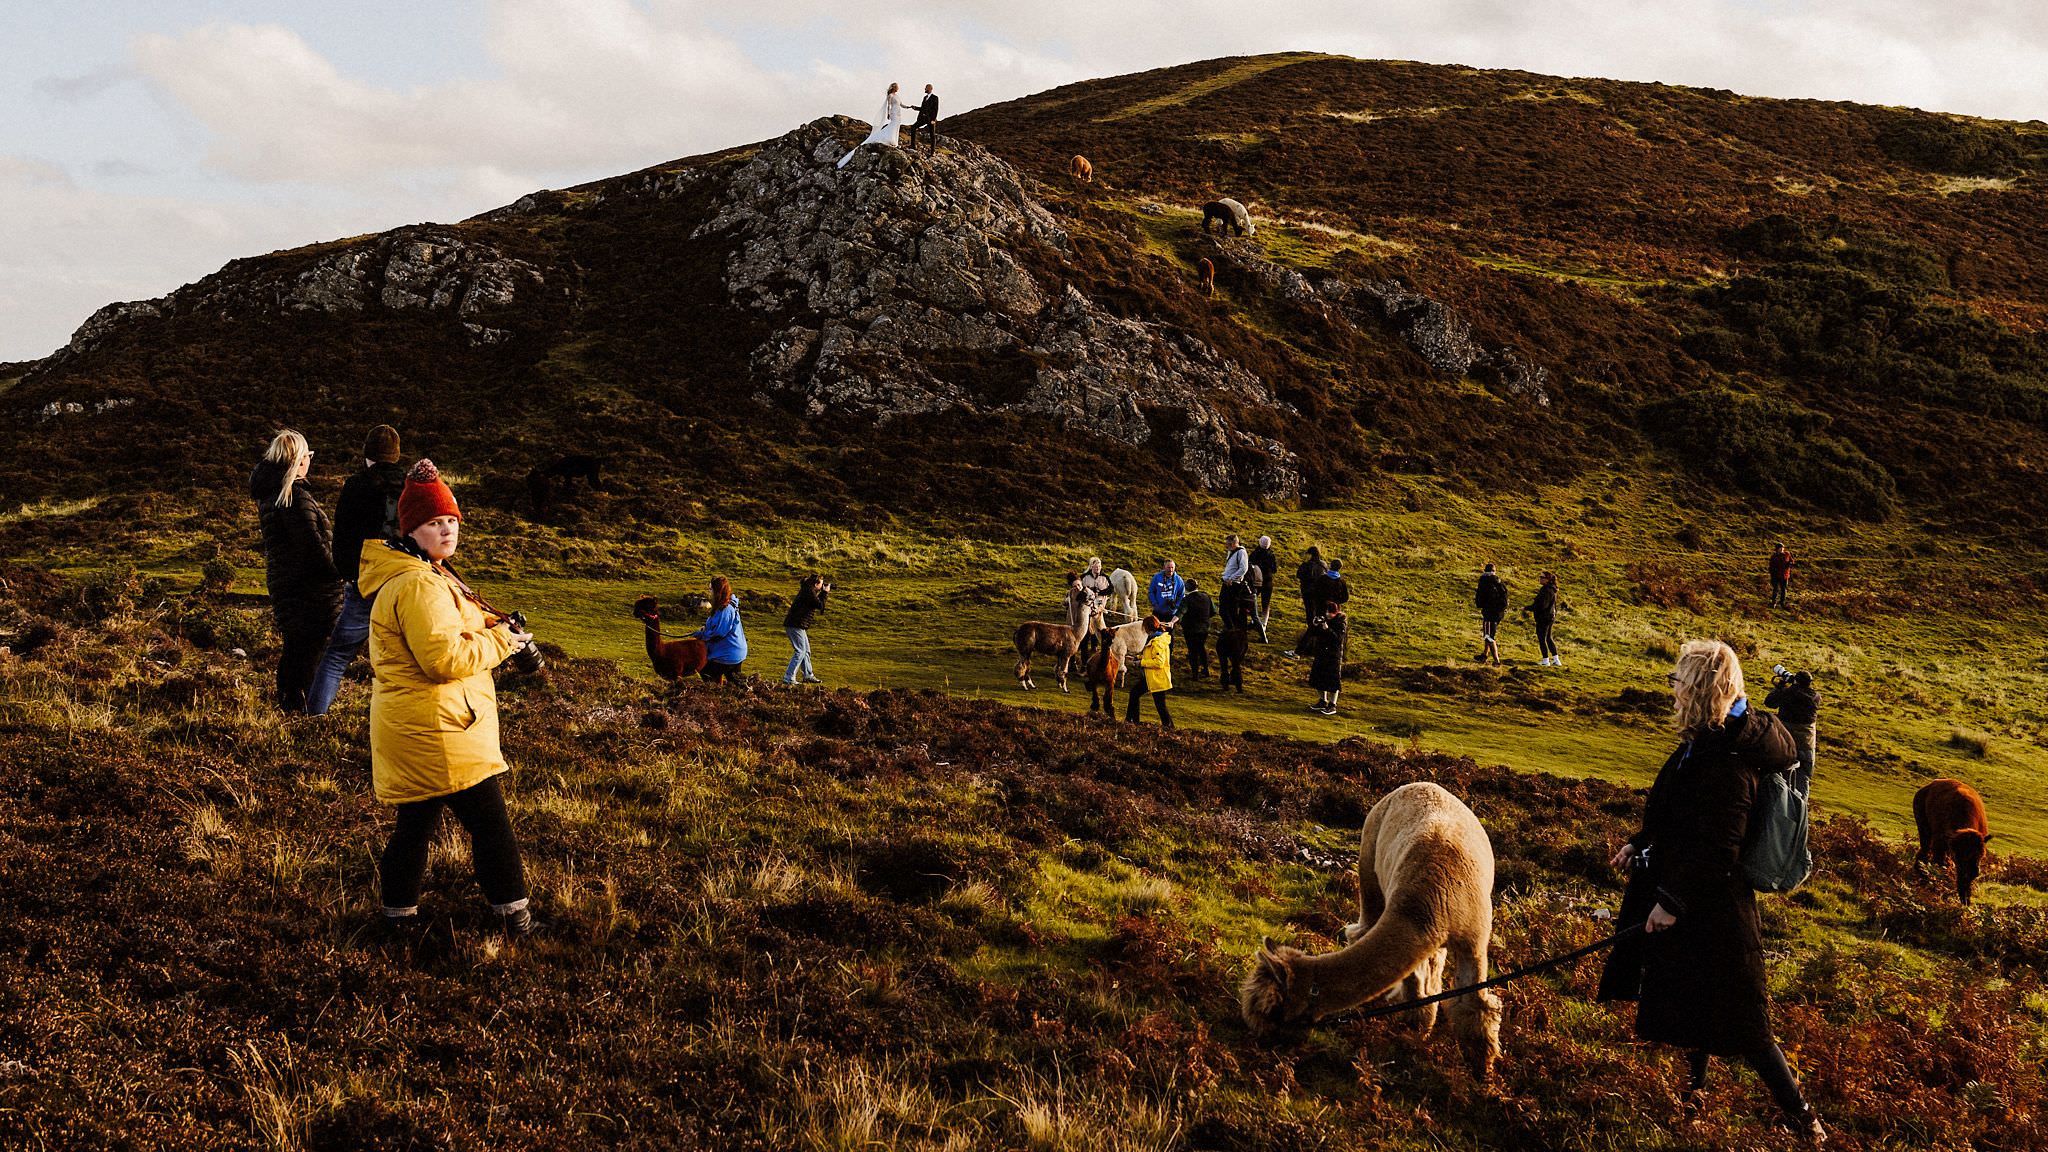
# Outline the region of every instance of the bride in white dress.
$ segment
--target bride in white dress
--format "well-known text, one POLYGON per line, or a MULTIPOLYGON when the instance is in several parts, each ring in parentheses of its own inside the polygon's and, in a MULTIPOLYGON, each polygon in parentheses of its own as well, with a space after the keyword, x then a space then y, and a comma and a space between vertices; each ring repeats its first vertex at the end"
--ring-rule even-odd
POLYGON ((899 85, 893 82, 888 87, 881 115, 880 121, 867 138, 847 153, 838 161, 837 166, 842 169, 847 165, 861 146, 872 143, 894 147, 898 146, 898 141, 902 110, 897 97, 899 85))

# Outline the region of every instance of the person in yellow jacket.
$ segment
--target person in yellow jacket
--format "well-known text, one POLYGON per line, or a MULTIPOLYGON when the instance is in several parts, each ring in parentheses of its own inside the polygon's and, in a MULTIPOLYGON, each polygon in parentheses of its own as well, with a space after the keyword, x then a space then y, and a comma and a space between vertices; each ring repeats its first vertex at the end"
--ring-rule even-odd
POLYGON ((1126 713, 1126 722, 1140 723, 1140 707, 1143 697, 1149 693, 1157 710, 1162 726, 1169 729, 1174 727, 1166 701, 1166 693, 1172 689, 1171 672, 1171 632, 1163 627, 1156 615, 1146 617, 1144 622, 1148 638, 1140 654, 1139 661, 1144 675, 1128 674, 1129 690, 1126 713))
POLYGON ((459 544, 461 514, 452 493, 431 461, 423 458, 411 469, 398 502, 399 536, 362 544, 358 591, 371 602, 368 650, 375 678, 369 710, 373 789, 378 801, 397 806, 397 826, 379 862, 383 912, 387 926, 414 924, 431 841, 446 806, 470 835, 472 866, 488 901, 509 934, 525 934, 533 925, 521 859, 498 777, 508 769, 500 747, 493 670, 532 639, 492 611, 446 564, 459 544))

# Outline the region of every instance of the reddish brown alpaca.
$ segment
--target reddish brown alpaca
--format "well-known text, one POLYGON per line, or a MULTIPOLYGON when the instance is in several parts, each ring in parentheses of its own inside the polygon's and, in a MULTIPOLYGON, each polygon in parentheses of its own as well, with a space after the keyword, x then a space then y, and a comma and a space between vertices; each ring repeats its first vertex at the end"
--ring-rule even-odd
POLYGON ((1015 672, 1021 688, 1035 689, 1030 673, 1030 665, 1034 655, 1048 655, 1056 658, 1056 676, 1061 692, 1067 691, 1068 673, 1082 643, 1094 631, 1099 631, 1103 625, 1101 604, 1097 602, 1079 626, 1039 622, 1025 622, 1017 627, 1013 639, 1018 656, 1015 672))
POLYGON ((1114 643, 1104 637, 1085 669, 1085 682, 1090 691, 1090 713, 1100 711, 1115 719, 1114 690, 1122 668, 1122 660, 1114 643))
POLYGON ((1205 257, 1199 260, 1199 266, 1201 286, 1205 295, 1213 296, 1215 285, 1215 266, 1211 260, 1205 257))
POLYGON ((1950 857, 1954 857, 1956 890, 1961 904, 1970 905, 1974 883, 1979 874, 1985 844, 1992 838, 1981 796, 1969 785, 1953 779, 1938 779, 1924 786, 1915 794, 1913 805, 1920 845, 1914 864, 1917 871, 1924 861, 1944 869, 1950 857))
POLYGON ((645 624, 645 647, 656 674, 674 682, 697 674, 707 665, 708 653, 704 641, 694 637, 666 640, 660 635, 660 617, 656 597, 644 597, 636 603, 632 614, 645 624))
POLYGON ((1092 183, 1092 165, 1086 157, 1081 155, 1074 156, 1070 165, 1070 173, 1078 182, 1092 183))

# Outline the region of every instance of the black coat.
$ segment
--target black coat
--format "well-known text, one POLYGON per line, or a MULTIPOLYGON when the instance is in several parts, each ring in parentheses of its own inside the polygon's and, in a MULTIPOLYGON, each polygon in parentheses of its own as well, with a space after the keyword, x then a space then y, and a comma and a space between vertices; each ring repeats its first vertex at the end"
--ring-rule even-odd
POLYGON ((332 535, 329 522, 304 479, 294 483, 292 504, 286 508, 275 505, 287 466, 266 460, 258 463, 251 476, 249 492, 258 505, 266 567, 266 583, 279 629, 289 632, 321 632, 331 628, 341 602, 342 586, 332 558, 332 535))
POLYGON ((1774 689, 1766 696, 1765 705, 1776 710, 1781 721, 1787 724, 1811 725, 1815 723, 1820 702, 1819 693, 1810 687, 1802 687, 1796 684, 1788 684, 1774 689))
POLYGON ((1348 582, 1338 573, 1330 572, 1319 582, 1317 594, 1319 602, 1325 604, 1348 604, 1349 597, 1348 582))
POLYGON ((1539 588, 1535 598, 1529 608, 1537 623, 1554 623, 1556 609, 1557 593, 1555 584, 1542 584, 1539 588))
POLYGON ((1612 949, 1598 991, 1602 1000, 1639 1000, 1635 1029, 1639 1038, 1722 1055, 1750 1053, 1772 1043, 1762 948, 1754 894, 1739 865, 1762 772, 1779 770, 1797 757, 1793 740, 1776 718, 1753 707, 1745 714, 1677 749, 1661 769, 1646 801, 1644 827, 1629 840, 1639 852, 1648 849, 1647 867, 1633 868, 1619 915, 1622 925, 1640 923, 1657 903, 1676 917, 1676 924, 1660 933, 1633 936, 1612 949))
POLYGON ((1505 617, 1509 602, 1509 593, 1506 583, 1494 573, 1485 573, 1479 579, 1475 593, 1475 603, 1484 620, 1499 621, 1505 617))
POLYGON ((800 584, 799 591, 786 614, 784 621, 785 628, 809 630, 817 614, 822 611, 829 593, 821 586, 805 582, 800 584))
POLYGON ((367 541, 386 539, 398 535, 397 502, 404 489, 406 467, 398 463, 375 462, 357 472, 345 482, 338 498, 334 517, 332 555, 335 569, 343 581, 354 582, 359 572, 362 545, 367 541))
POLYGON ((1216 612, 1212 598, 1204 591, 1190 591, 1181 602, 1179 618, 1186 634, 1191 636, 1206 635, 1210 630, 1211 622, 1216 612))
POLYGON ((1341 671, 1348 625, 1345 616, 1340 613, 1321 618, 1311 623, 1310 630, 1314 653, 1309 675, 1309 686, 1321 692, 1333 692, 1341 690, 1341 671))
POLYGON ((1326 564, 1319 559, 1312 559, 1303 562, 1297 569, 1297 577, 1301 590, 1301 595, 1305 603, 1316 603, 1317 588, 1327 572, 1326 564))

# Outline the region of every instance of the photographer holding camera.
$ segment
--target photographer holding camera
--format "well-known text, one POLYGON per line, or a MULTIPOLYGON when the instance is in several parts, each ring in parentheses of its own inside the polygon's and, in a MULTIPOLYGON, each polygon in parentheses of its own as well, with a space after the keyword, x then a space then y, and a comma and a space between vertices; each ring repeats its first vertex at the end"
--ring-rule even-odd
POLYGON ((812 668, 808 631, 816 615, 824 608, 826 599, 834 586, 813 572, 801 581, 797 595, 785 617, 784 627, 792 648, 792 655, 782 681, 787 685, 823 683, 812 668))
POLYGON ((1801 770, 1797 785, 1803 795, 1806 791, 1815 765, 1817 740, 1816 720, 1820 699, 1818 692, 1813 688, 1811 675, 1804 671, 1793 673, 1781 664, 1773 667, 1774 687, 1765 700, 1766 706, 1777 710, 1780 721, 1794 737, 1801 770))
POLYGON ((465 584, 447 563, 459 545, 462 513, 431 460, 421 459, 409 473, 398 503, 399 536, 363 547, 357 585, 371 604, 368 650, 375 675, 369 713, 373 784, 377 800, 397 806, 397 826, 379 862, 384 924, 391 929, 414 924, 431 840, 447 806, 471 837, 470 854, 477 879, 507 934, 522 935, 533 928, 523 867, 498 777, 508 768, 500 747, 493 669, 509 660, 526 673, 540 670, 540 654, 517 614, 498 613, 465 584))

